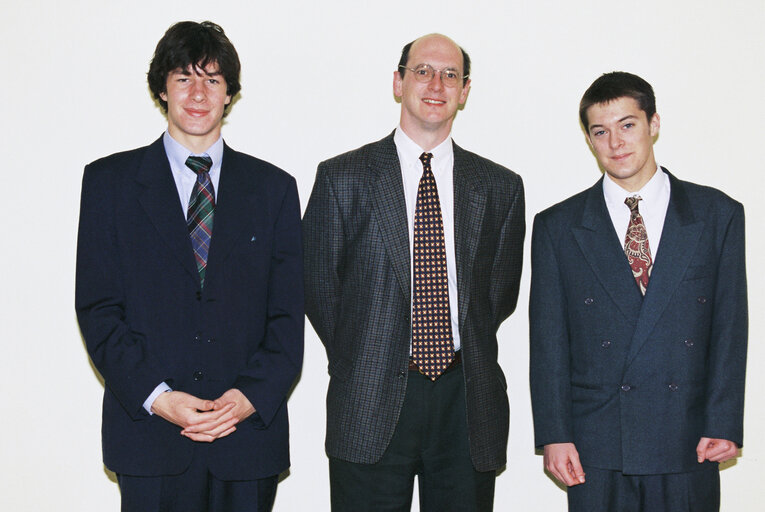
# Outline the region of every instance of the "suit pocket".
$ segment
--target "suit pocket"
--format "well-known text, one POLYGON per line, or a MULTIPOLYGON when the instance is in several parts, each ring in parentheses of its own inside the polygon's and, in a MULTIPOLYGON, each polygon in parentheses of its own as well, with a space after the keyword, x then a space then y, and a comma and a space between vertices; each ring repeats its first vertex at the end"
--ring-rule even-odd
POLYGON ((683 278, 686 281, 699 279, 707 277, 713 276, 714 272, 714 268, 710 265, 702 265, 698 266, 689 266, 683 278))

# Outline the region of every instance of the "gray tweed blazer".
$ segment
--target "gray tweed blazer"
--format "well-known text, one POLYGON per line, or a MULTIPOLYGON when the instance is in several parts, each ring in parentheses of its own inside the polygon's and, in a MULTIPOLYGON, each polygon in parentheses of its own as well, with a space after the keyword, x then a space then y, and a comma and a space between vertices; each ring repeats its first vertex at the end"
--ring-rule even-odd
MULTIPOLYGON (((329 456, 357 463, 373 463, 379 460, 392 438, 406 393, 411 326, 410 259, 406 209, 397 151, 391 134, 383 139, 321 163, 303 221, 307 315, 326 349, 330 379, 327 398, 326 452, 329 456)), ((520 279, 525 228, 523 184, 520 176, 505 168, 454 145, 454 205, 459 318, 471 456, 474 466, 479 471, 495 470, 505 465, 509 422, 509 412, 505 377, 497 361, 497 329, 516 307, 520 279)))

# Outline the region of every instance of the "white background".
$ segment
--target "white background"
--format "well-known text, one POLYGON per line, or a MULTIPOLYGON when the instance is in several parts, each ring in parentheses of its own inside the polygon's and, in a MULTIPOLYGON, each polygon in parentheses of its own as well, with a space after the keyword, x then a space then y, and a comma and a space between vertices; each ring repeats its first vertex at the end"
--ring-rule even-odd
MULTIPOLYGON (((0 45, 5 76, 0 81, 0 137, 5 210, 0 257, 2 263, 0 381, 0 509, 5 511, 118 510, 119 489, 101 463, 100 424, 102 385, 88 360, 77 326, 73 306, 75 251, 81 174, 84 164, 107 154, 147 144, 159 136, 167 123, 148 93, 145 76, 156 43, 172 23, 186 19, 221 23, 240 54, 243 90, 224 126, 224 138, 234 148, 271 161, 297 177, 303 208, 310 194, 317 162, 387 135, 396 126, 400 110, 390 89, 401 46, 418 36, 437 30, 454 38, 473 56, 473 85, 465 110, 459 114, 452 133, 459 144, 521 173, 526 189, 528 227, 535 213, 593 184, 600 174, 578 123, 577 106, 583 92, 603 71, 624 70, 640 74, 655 87, 662 128, 655 150, 658 161, 680 178, 719 187, 746 207, 751 329, 745 422, 746 444, 741 457, 722 472, 723 511, 762 511, 765 419, 762 333, 765 329, 762 260, 763 195, 765 2, 761 0, 527 1, 446 1, 205 2, 197 1, 129 2, 26 0, 0 0, 0 45)), ((541 470, 541 457, 534 455, 528 383, 527 256, 517 312, 500 328, 500 361, 508 376, 511 411, 509 464, 497 480, 496 510, 545 511, 565 509, 565 495, 541 470)), ((329 510, 327 466, 323 448, 327 375, 324 350, 309 325, 306 334, 305 369, 290 401, 293 466, 278 492, 275 511, 329 510)))

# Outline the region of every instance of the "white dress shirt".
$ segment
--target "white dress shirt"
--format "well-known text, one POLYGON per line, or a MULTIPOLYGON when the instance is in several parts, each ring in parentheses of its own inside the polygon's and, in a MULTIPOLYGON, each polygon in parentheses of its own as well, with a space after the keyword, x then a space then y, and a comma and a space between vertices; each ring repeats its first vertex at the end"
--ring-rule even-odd
MULTIPOLYGON (((451 137, 447 137, 443 142, 429 152, 433 154, 431 167, 437 186, 444 230, 448 280, 448 288, 452 333, 455 352, 461 348, 459 330, 458 299, 454 229, 454 204, 453 173, 454 157, 451 137)), ((423 173, 423 166, 419 156, 424 152, 399 126, 395 131, 394 138, 400 164, 407 212, 410 256, 410 268, 413 268, 413 251, 414 221, 419 183, 423 173)), ((410 271, 411 288, 413 291, 413 272, 410 271)))
POLYGON ((652 178, 638 192, 629 192, 618 185, 606 174, 603 181, 603 190, 606 204, 615 230, 623 248, 630 217, 630 210, 624 202, 627 197, 636 196, 642 197, 637 206, 643 219, 647 234, 651 257, 655 263, 670 197, 670 183, 668 175, 658 167, 652 178))

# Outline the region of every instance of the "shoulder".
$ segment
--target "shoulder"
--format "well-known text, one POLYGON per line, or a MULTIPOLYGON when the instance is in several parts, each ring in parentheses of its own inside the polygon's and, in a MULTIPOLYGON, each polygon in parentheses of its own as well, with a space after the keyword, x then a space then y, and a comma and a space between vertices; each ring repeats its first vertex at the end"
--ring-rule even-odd
POLYGON ((454 143, 454 151, 455 167, 467 168, 478 175, 485 180, 491 185, 496 183, 517 184, 522 184, 522 179, 518 174, 508 168, 489 159, 481 156, 475 153, 464 149, 454 143))
POLYGON ((129 150, 118 152, 98 159, 90 163, 86 166, 86 170, 96 172, 106 173, 107 172, 117 172, 126 170, 135 169, 143 160, 148 151, 156 146, 159 141, 155 141, 153 144, 129 150))
POLYGON ((296 182, 294 177, 286 171, 271 163, 256 157, 234 150, 227 145, 224 147, 223 162, 224 169, 229 168, 234 168, 245 171, 250 176, 273 183, 278 183, 287 184, 296 182))
POLYGON ((702 213, 704 212, 713 213, 717 211, 730 211, 744 208, 742 204, 725 193, 715 188, 677 179, 672 176, 670 183, 670 194, 684 194, 687 198, 695 211, 702 213))
POLYGON ((600 179, 595 185, 578 193, 543 210, 536 215, 535 222, 566 224, 571 225, 580 221, 582 213, 589 199, 593 198, 593 194, 597 194, 601 183, 600 179))
POLYGON ((323 174, 334 175, 339 175, 363 171, 372 166, 374 161, 393 162, 398 162, 398 158, 395 145, 392 134, 377 141, 370 143, 323 161, 319 165, 319 172, 323 174))

